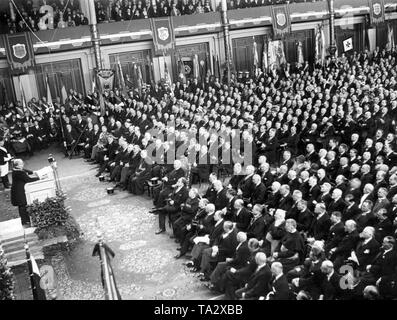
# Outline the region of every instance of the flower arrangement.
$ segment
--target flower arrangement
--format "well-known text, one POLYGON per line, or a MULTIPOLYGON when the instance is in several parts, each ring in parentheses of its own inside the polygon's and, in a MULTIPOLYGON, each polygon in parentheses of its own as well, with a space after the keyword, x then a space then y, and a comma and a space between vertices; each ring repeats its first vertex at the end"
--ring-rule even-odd
POLYGON ((47 239, 66 235, 69 240, 77 239, 80 235, 80 229, 76 221, 70 214, 70 207, 65 207, 66 194, 58 191, 55 197, 49 198, 42 202, 35 201, 27 207, 28 212, 32 219, 32 222, 36 229, 39 239, 47 239))

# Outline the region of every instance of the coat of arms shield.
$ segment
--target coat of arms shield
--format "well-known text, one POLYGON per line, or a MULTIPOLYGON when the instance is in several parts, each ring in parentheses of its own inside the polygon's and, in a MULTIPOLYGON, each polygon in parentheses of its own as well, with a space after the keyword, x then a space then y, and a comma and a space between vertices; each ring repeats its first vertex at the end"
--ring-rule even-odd
POLYGON ((287 20, 286 22, 286 17, 284 13, 282 12, 280 12, 276 14, 276 20, 278 25, 282 27, 286 24, 287 20))
POLYGON ((19 43, 12 46, 13 50, 13 53, 15 57, 19 59, 23 59, 27 54, 27 52, 25 44, 19 44, 19 43))
POLYGON ((164 27, 161 27, 157 29, 159 39, 163 41, 166 41, 169 37, 169 32, 168 28, 164 27))
POLYGON ((381 7, 380 3, 374 3, 373 6, 373 11, 375 15, 380 15, 381 13, 381 7))

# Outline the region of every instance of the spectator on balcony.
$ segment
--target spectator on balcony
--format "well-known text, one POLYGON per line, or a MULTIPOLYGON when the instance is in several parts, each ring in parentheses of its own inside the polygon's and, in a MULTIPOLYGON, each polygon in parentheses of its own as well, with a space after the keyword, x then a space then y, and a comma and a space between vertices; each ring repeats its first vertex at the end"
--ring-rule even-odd
POLYGON ((153 18, 160 17, 161 15, 161 14, 158 8, 156 3, 155 3, 149 7, 148 12, 148 16, 149 18, 153 18))
POLYGON ((181 11, 177 8, 177 6, 175 2, 173 2, 172 5, 172 7, 170 12, 170 16, 179 16, 181 15, 181 11))
POLYGON ((68 16, 67 25, 69 27, 75 27, 76 25, 74 21, 72 20, 72 16, 68 16))
POLYGON ((85 13, 80 13, 79 17, 80 17, 79 23, 81 24, 79 25, 88 25, 89 23, 88 18, 83 14, 85 13))
POLYGON ((211 7, 210 2, 207 0, 205 2, 204 8, 204 12, 206 13, 211 12, 213 11, 211 7))
POLYGON ((204 8, 201 3, 202 2, 198 2, 197 5, 195 12, 197 14, 199 14, 204 13, 204 8))

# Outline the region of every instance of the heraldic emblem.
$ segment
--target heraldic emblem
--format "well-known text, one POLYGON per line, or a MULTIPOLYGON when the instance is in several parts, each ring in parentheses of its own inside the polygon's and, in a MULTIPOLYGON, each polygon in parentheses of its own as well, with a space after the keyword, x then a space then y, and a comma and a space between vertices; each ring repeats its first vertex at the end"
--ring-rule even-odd
POLYGON ((281 27, 282 27, 286 24, 287 20, 284 12, 280 12, 276 14, 276 18, 277 24, 281 27))
POLYGON ((161 27, 157 29, 158 36, 160 40, 165 41, 169 38, 169 32, 168 28, 164 27, 161 27))
POLYGON ((19 59, 23 59, 27 54, 27 52, 25 44, 21 44, 19 43, 12 46, 13 50, 13 53, 15 57, 19 59))
POLYGON ((380 15, 382 10, 381 11, 381 7, 380 3, 374 3, 373 6, 373 11, 375 15, 380 15))

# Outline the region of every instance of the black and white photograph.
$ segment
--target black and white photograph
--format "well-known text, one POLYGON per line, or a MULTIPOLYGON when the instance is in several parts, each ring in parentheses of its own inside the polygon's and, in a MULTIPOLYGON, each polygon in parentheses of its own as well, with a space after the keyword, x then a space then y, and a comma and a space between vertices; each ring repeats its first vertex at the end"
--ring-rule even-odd
POLYGON ((279 299, 287 305, 297 300, 335 300, 342 301, 397 300, 397 0, 0 0, 0 299, 12 305, 18 301, 131 301, 134 310, 146 310, 148 319, 175 319, 214 316, 247 320, 279 299))

